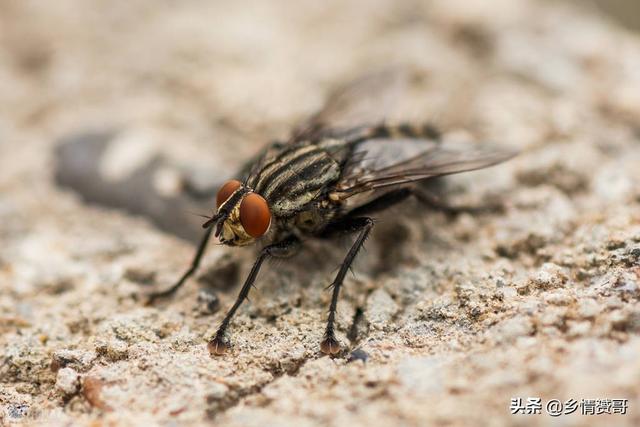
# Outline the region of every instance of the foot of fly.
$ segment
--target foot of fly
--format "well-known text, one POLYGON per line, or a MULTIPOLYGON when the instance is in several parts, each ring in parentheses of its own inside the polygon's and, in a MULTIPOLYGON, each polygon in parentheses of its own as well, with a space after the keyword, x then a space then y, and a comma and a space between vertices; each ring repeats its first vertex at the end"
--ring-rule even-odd
POLYGON ((230 342, 223 336, 217 333, 214 338, 208 343, 208 349, 211 356, 217 356, 224 355, 230 348, 230 342))
POLYGON ((169 298, 174 295, 177 289, 174 289, 173 287, 163 291, 155 291, 144 294, 144 305, 149 306, 153 305, 156 301, 169 298))
POLYGON ((341 351, 341 346, 335 337, 332 333, 330 334, 326 334, 325 337, 320 345, 321 352, 328 355, 335 355, 341 351))

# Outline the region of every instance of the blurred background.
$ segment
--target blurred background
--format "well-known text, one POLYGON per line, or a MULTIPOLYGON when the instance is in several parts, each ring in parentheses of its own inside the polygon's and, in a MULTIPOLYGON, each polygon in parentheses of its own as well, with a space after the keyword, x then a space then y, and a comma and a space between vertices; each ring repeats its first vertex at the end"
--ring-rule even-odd
MULTIPOLYGON (((553 15, 535 7, 536 1, 454 2, 333 1, 319 6, 312 2, 275 2, 133 1, 117 4, 106 0, 89 3, 70 0, 51 2, 1 0, 0 5, 0 142, 13 158, 27 157, 57 176, 59 182, 82 192, 87 200, 111 206, 124 206, 134 213, 150 216, 163 228, 193 240, 198 235, 198 218, 185 211, 206 212, 210 207, 192 200, 171 198, 187 179, 201 190, 211 189, 228 177, 266 141, 286 136, 290 129, 320 107, 329 89, 393 63, 420 69, 423 76, 399 116, 406 120, 431 121, 444 129, 466 129, 477 137, 521 147, 541 142, 545 135, 533 121, 517 129, 495 122, 498 106, 516 93, 506 86, 528 73, 552 91, 579 93, 586 80, 567 60, 567 55, 583 56, 595 85, 592 93, 606 109, 609 82, 598 81, 596 50, 607 48, 589 43, 592 36, 589 19, 574 25, 573 16, 578 9, 637 30, 640 4, 632 0, 568 1, 565 9, 558 1, 539 1, 563 12, 553 15), (85 148, 70 149, 58 156, 34 147, 72 141, 85 148), (108 139, 116 139, 115 148, 107 150, 108 139), (493 82, 479 91, 480 81, 493 82), (529 13, 537 17, 531 25, 527 22, 529 13), (550 49, 557 42, 563 52, 550 49), (168 197, 154 197, 158 190, 168 197)), ((625 54, 620 51, 620 73, 628 73, 635 65, 625 63, 625 54)), ((27 163, 16 161, 9 167, 24 168, 27 163)))
POLYGON ((574 3, 575 6, 580 7, 590 7, 600 11, 610 16, 629 28, 636 31, 640 30, 640 3, 633 0, 590 0, 586 1, 572 0, 567 0, 574 3))

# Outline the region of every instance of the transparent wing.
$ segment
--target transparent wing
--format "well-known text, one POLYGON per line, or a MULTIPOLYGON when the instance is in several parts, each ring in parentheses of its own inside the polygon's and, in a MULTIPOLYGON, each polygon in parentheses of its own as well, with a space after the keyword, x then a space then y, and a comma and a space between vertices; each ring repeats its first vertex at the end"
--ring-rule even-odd
POLYGON ((326 137, 342 137, 384 122, 390 112, 394 109, 401 94, 407 89, 411 74, 407 68, 398 66, 391 66, 368 74, 339 87, 330 93, 323 108, 294 129, 289 139, 284 142, 273 142, 243 166, 237 175, 244 180, 251 175, 254 170, 291 144, 305 144, 317 141, 326 137))
POLYGON ((515 151, 484 145, 423 140, 386 140, 381 139, 368 141, 359 147, 334 191, 334 197, 340 200, 345 200, 357 194, 399 186, 430 178, 485 168, 505 161, 516 155, 515 151))
POLYGON ((323 136, 332 135, 338 135, 344 131, 373 124, 383 123, 396 104, 402 92, 408 89, 410 78, 410 73, 408 69, 399 67, 390 67, 364 76, 334 90, 328 97, 324 107, 295 129, 289 141, 294 142, 304 140, 315 140, 323 136))

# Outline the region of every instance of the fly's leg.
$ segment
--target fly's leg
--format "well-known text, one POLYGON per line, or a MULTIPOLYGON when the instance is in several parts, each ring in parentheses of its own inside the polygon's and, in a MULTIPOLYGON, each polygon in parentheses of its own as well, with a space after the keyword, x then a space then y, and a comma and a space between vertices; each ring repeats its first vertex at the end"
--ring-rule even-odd
POLYGON ((173 286, 163 291, 156 292, 149 295, 147 302, 148 306, 158 299, 168 297, 173 295, 186 281, 190 277, 195 273, 206 250, 207 245, 214 227, 209 227, 206 231, 198 247, 190 267, 173 286))
POLYGON ((351 217, 330 226, 322 235, 345 234, 360 233, 344 259, 336 276, 330 287, 333 287, 332 297, 329 309, 329 313, 324 338, 320 346, 322 352, 331 355, 338 353, 340 350, 340 345, 336 339, 334 327, 336 311, 340 290, 346 274, 369 234, 374 224, 373 220, 367 217, 353 218, 351 217))
POLYGON ((413 188, 403 188, 401 189, 395 190, 385 194, 351 211, 349 215, 353 217, 357 217, 374 213, 387 209, 409 198, 413 193, 413 188))
POLYGON ((503 206, 498 203, 489 203, 477 206, 463 205, 450 205, 439 196, 423 188, 412 188, 412 193, 416 198, 420 202, 435 210, 442 212, 446 215, 452 217, 462 213, 479 214, 484 214, 495 211, 503 211, 503 206))
POLYGON ((450 216, 454 216, 464 212, 474 214, 485 213, 502 210, 502 205, 493 203, 483 206, 468 206, 464 205, 460 206, 452 205, 448 204, 435 194, 424 189, 413 187, 408 187, 389 192, 362 206, 355 209, 349 215, 356 216, 367 215, 384 210, 397 204, 413 196, 421 203, 434 210, 440 211, 450 216))
POLYGON ((263 262, 269 257, 286 258, 295 254, 299 248, 300 242, 297 237, 291 236, 280 242, 264 247, 261 251, 241 289, 234 304, 223 319, 217 331, 208 344, 208 348, 211 355, 222 355, 229 349, 230 344, 226 337, 226 331, 233 317, 237 310, 247 297, 251 287, 252 287, 263 262))

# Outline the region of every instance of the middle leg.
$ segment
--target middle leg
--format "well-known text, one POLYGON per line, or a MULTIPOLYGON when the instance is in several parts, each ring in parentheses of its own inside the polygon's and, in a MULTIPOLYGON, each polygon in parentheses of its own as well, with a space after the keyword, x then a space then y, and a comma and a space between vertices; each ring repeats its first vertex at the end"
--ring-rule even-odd
POLYGON ((323 233, 323 237, 333 236, 339 234, 347 234, 360 233, 344 259, 334 280, 330 286, 333 289, 326 329, 323 340, 320 347, 323 353, 332 355, 340 352, 340 346, 335 336, 334 324, 339 294, 343 281, 350 267, 373 227, 374 223, 372 219, 367 217, 349 217, 332 225, 323 233))
POLYGON ((391 191, 353 210, 350 214, 352 217, 365 216, 387 209, 407 199, 412 196, 419 202, 435 211, 439 211, 450 217, 463 213, 476 214, 484 214, 503 210, 503 206, 495 203, 479 206, 457 205, 449 205, 437 195, 425 189, 413 186, 415 187, 407 187, 391 191))

